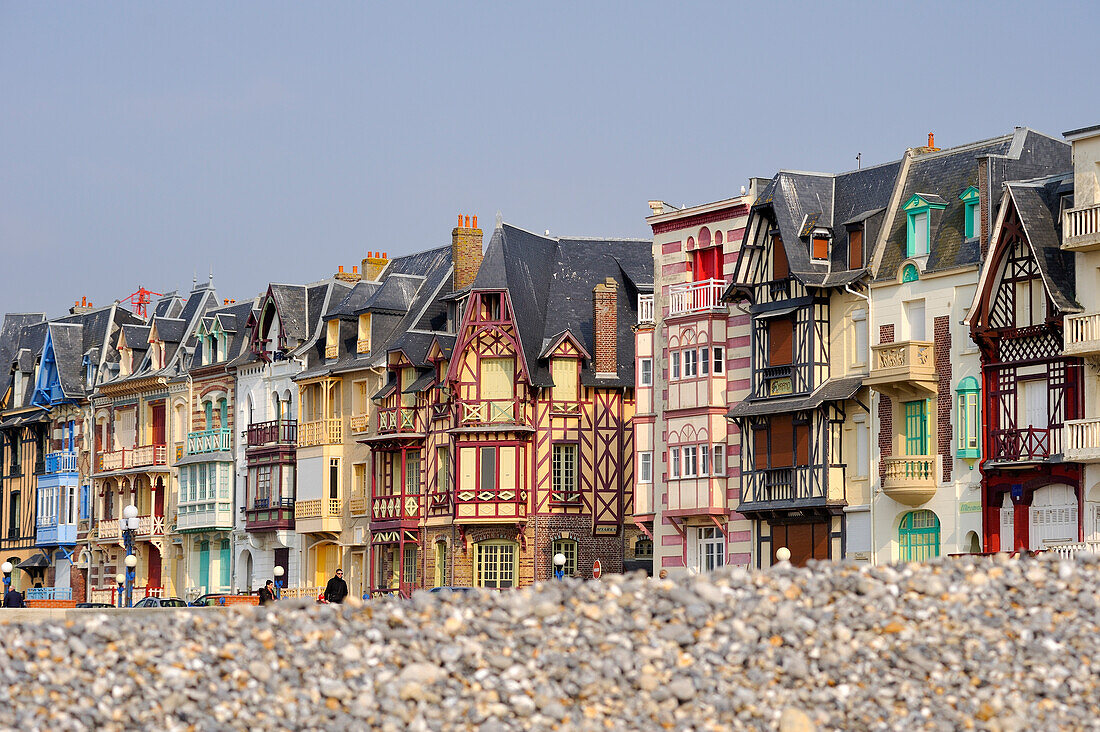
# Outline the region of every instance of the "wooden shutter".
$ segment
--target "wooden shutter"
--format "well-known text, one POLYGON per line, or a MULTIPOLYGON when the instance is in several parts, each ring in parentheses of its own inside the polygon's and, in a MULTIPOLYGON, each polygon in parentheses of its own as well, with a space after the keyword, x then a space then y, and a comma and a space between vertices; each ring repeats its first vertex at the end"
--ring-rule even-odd
POLYGON ((774 237, 772 247, 773 255, 773 280, 779 280, 786 279, 789 275, 789 266, 784 247, 780 237, 774 237))
POLYGON ((762 470, 768 467, 768 429, 753 429, 754 449, 754 470, 762 470))
POLYGON ((795 456, 797 465, 809 465, 809 424, 799 424, 794 427, 795 437, 795 456))
POLYGON ((769 366, 786 365, 791 365, 793 361, 793 319, 781 317, 771 320, 768 326, 769 366))
POLYGON ((486 400, 503 399, 511 399, 515 395, 513 390, 515 362, 514 358, 489 358, 481 360, 481 398, 486 400))
POLYGON ((849 232, 849 269, 862 269, 863 263, 862 229, 857 229, 849 232))
POLYGON ((794 452, 792 420, 791 415, 781 415, 771 418, 771 467, 792 467, 794 463, 794 452))
POLYGON ((576 401, 578 397, 577 360, 570 358, 553 358, 551 362, 552 377, 554 383, 552 395, 555 401, 576 401))
POLYGON ((828 259, 828 238, 824 236, 812 236, 812 257, 817 260, 824 260, 828 259))

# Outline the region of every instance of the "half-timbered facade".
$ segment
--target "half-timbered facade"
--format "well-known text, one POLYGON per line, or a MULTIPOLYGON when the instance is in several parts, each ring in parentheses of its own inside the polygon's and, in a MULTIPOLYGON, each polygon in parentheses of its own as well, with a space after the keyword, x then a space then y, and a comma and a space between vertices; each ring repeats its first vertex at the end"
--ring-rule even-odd
POLYGON ((749 565, 751 560, 751 524, 738 513, 741 440, 737 424, 725 419, 729 405, 747 397, 749 378, 749 315, 722 300, 733 273, 748 217, 748 208, 758 191, 751 189, 747 195, 678 210, 660 202, 651 202, 652 215, 646 220, 653 230, 654 285, 640 296, 639 321, 636 327, 636 411, 634 419, 635 467, 634 523, 644 532, 625 550, 629 561, 652 560, 651 568, 687 567, 704 572, 726 564, 749 565))
MULTIPOLYGON (((876 469, 871 471, 874 562, 923 560, 938 555, 982 551, 981 471, 976 469, 982 456, 981 358, 964 320, 977 288, 979 269, 990 229, 989 197, 999 202, 1003 180, 1023 173, 1059 172, 1068 166, 1068 145, 1026 128, 1017 128, 1012 134, 943 150, 928 146, 908 150, 881 236, 874 249, 870 336, 870 372, 865 383, 872 388, 871 443, 876 469)), ((860 432, 860 454, 868 451, 865 432, 860 432)), ((861 550, 853 541, 849 531, 849 550, 861 550)))
POLYGON ((995 219, 990 246, 968 322, 982 357, 982 510, 984 521, 983 548, 987 551, 1035 550, 1082 540, 1083 466, 1067 451, 1068 424, 1084 417, 1084 371, 1081 357, 1063 354, 1065 318, 1083 312, 1076 298, 1074 253, 1060 249, 1062 213, 1073 206, 1072 174, 1007 184, 995 219))
POLYGON ((847 530, 846 507, 869 504, 866 468, 854 464, 858 449, 857 429, 867 430, 868 402, 862 383, 867 371, 865 355, 868 297, 865 292, 868 256, 866 244, 877 235, 901 164, 896 162, 838 175, 780 172, 766 186, 752 207, 728 299, 750 312, 751 373, 746 398, 729 409, 729 418, 738 425, 741 436, 741 490, 738 512, 752 520, 756 566, 770 566, 779 548, 789 549, 792 563, 802 564, 811 559, 837 559, 846 555, 847 530))

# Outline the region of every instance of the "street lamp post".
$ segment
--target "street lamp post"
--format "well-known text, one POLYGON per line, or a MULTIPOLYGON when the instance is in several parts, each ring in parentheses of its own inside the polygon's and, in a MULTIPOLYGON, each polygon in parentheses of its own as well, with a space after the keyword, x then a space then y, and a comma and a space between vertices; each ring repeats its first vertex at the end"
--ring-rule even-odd
POLYGON ((273 570, 275 587, 276 589, 275 599, 281 599, 282 578, 285 570, 282 566, 276 565, 273 570))
POLYGON ((139 526, 138 511, 135 505, 131 504, 123 508, 121 526, 126 554, 125 564, 127 569, 125 574, 126 592, 126 607, 132 607, 134 581, 136 576, 135 568, 138 560, 134 554, 134 535, 139 526))
POLYGON ((554 554, 552 561, 555 566, 554 575, 555 579, 564 579, 565 575, 564 570, 564 566, 567 560, 564 554, 559 552, 559 553, 554 554))
POLYGON ((10 588, 11 582, 11 578, 10 576, 14 568, 11 562, 6 561, 0 566, 0 570, 3 574, 4 591, 5 595, 10 588))
POLYGON ((118 607, 122 609, 124 596, 123 588, 125 583, 126 578, 124 574, 118 573, 115 578, 118 586, 118 607))

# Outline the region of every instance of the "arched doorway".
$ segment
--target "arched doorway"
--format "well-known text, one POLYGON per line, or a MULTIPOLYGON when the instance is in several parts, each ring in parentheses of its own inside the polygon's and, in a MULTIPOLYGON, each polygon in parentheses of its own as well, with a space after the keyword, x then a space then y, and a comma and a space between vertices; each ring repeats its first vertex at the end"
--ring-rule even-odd
POLYGON ((902 518, 899 528, 899 560, 904 561, 923 561, 940 555, 940 523, 936 514, 928 510, 919 510, 906 513, 902 518))
POLYGON ((148 544, 148 577, 147 586, 151 588, 158 588, 162 587, 162 564, 161 555, 158 549, 152 544, 148 544))
POLYGON ((239 584, 242 591, 250 594, 253 590, 253 558, 250 551, 246 550, 241 554, 240 561, 240 565, 243 569, 239 584))

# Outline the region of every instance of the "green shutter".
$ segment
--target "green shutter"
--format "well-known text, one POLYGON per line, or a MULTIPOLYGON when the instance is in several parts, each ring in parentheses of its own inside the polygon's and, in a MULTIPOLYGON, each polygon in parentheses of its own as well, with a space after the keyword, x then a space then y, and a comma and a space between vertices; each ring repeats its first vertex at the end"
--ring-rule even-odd
POLYGON ((910 456, 921 456, 928 455, 928 441, 926 401, 920 400, 905 403, 906 454, 910 456))

